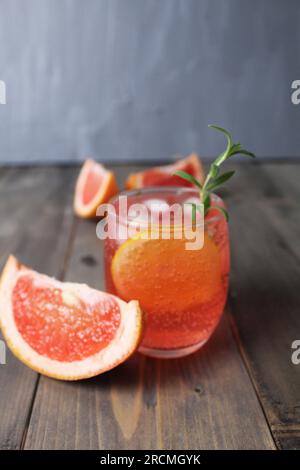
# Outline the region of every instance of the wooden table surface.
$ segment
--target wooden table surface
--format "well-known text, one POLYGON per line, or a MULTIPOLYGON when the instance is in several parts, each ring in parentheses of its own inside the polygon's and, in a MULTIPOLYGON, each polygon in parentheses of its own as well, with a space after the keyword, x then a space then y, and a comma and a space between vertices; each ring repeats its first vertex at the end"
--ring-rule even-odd
MULTIPOLYGON (((221 324, 209 342, 198 352, 186 358, 166 361, 147 358, 138 354, 114 370, 90 380, 70 383, 57 381, 38 375, 7 353, 7 365, 0 365, 0 449, 17 449, 251 449, 300 448, 300 365, 293 365, 291 358, 291 343, 300 337, 300 222, 299 204, 300 188, 300 162, 283 162, 271 163, 239 163, 227 166, 236 168, 238 172, 223 192, 231 214, 230 225, 232 256, 231 287, 227 307, 221 324)), ((9 253, 14 253, 23 262, 38 270, 65 280, 84 282, 99 289, 103 287, 101 242, 95 236, 95 222, 80 220, 74 217, 72 209, 73 189, 78 167, 51 167, 3 168, 0 172, 0 242, 2 267, 9 253)), ((120 165, 114 168, 121 186, 129 171, 135 171, 143 167, 120 165)))

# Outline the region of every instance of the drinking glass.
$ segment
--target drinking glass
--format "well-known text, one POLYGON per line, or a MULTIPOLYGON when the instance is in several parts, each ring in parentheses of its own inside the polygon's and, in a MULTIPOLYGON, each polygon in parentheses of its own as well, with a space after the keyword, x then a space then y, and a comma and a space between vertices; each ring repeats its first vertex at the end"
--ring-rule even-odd
POLYGON ((227 223, 223 215, 214 206, 224 206, 223 201, 216 195, 212 195, 212 207, 203 221, 199 222, 198 211, 196 219, 190 203, 199 203, 199 194, 196 189, 172 187, 157 187, 124 192, 112 199, 108 208, 107 218, 115 227, 114 236, 106 238, 104 245, 105 275, 107 291, 128 301, 134 299, 139 301, 145 316, 145 330, 139 351, 149 356, 167 358, 179 357, 192 353, 205 344, 219 323, 227 297, 229 269, 229 244, 227 223), (178 232, 183 233, 182 228, 169 209, 173 204, 182 207, 184 216, 180 221, 193 233, 201 233, 203 246, 187 250, 188 230, 184 235, 177 237, 178 232), (137 204, 147 207, 148 218, 132 210, 133 215, 129 215, 130 210, 135 208, 137 204), (155 221, 154 238, 149 236, 150 221, 149 215, 156 215, 155 221), (122 198, 127 200, 127 217, 121 216, 120 203, 122 198), (163 213, 169 213, 168 224, 163 222, 163 213), (140 230, 135 231, 127 230, 138 225, 140 230), (169 237, 164 237, 166 231, 169 237))

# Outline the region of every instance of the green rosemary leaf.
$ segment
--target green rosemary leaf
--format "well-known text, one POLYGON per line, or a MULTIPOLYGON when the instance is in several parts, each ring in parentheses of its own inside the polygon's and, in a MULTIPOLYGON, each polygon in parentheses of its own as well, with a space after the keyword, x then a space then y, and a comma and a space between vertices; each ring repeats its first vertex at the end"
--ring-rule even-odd
POLYGON ((222 214, 228 223, 229 218, 229 214, 228 213, 223 207, 219 206, 213 206, 213 208, 219 210, 222 214))
POLYGON ((202 185, 201 184, 195 177, 184 171, 180 170, 177 171, 173 174, 177 176, 178 176, 190 182, 195 185, 199 188, 202 189, 202 185))
POLYGON ((228 180, 234 175, 235 171, 234 170, 222 174, 209 184, 206 189, 208 190, 206 191, 211 191, 213 190, 224 183, 228 180))
POLYGON ((228 148, 230 148, 233 144, 232 137, 230 133, 225 129, 219 126, 215 125, 208 125, 209 128, 213 128, 221 132, 226 136, 228 144, 228 148))
POLYGON ((190 205, 192 209, 192 222, 195 222, 196 218, 196 213, 197 207, 195 203, 191 202, 186 202, 183 204, 188 205, 190 205))
POLYGON ((255 158, 255 154, 242 148, 241 149, 230 153, 230 157, 237 154, 240 154, 252 157, 253 158, 255 158))
POLYGON ((214 163, 214 165, 219 166, 229 157, 231 147, 234 145, 233 142, 231 134, 225 129, 219 126, 213 125, 209 125, 208 127, 215 129, 221 132, 226 136, 227 142, 227 146, 224 152, 221 153, 216 159, 214 163))
POLYGON ((203 201, 204 211, 204 215, 206 215, 210 206, 210 195, 208 192, 205 197, 203 201))
POLYGON ((192 202, 186 202, 183 204, 187 205, 191 205, 192 207, 192 222, 195 222, 196 220, 196 211, 198 211, 203 217, 203 205, 199 205, 192 202))
POLYGON ((216 178, 219 172, 219 167, 213 163, 212 162, 210 169, 210 173, 212 178, 216 178))
POLYGON ((239 143, 235 143, 237 144, 233 144, 231 147, 230 151, 230 155, 231 155, 238 152, 242 149, 242 145, 239 143))
MULTIPOLYGON (((241 143, 234 143, 231 134, 225 129, 219 126, 213 125, 208 126, 221 132, 225 135, 227 142, 226 148, 214 161, 211 165, 204 181, 203 185, 191 175, 183 171, 179 170, 175 172, 176 175, 190 182, 198 188, 200 189, 199 194, 202 205, 200 209, 202 214, 204 209, 204 216, 206 215, 211 205, 210 191, 221 185, 231 178, 235 172, 231 171, 219 175, 219 167, 229 158, 234 155, 238 154, 255 157, 255 155, 242 147, 241 143)), ((226 210, 218 206, 213 206, 221 211, 227 221, 228 219, 228 214, 226 210)), ((195 208, 193 213, 195 216, 195 208)))

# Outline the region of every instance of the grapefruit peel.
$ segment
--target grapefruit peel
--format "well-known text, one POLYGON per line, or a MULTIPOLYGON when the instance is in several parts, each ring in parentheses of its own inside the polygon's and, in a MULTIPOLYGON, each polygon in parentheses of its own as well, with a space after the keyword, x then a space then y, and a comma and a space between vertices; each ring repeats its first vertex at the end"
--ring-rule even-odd
POLYGON ((138 302, 133 299, 127 303, 117 297, 93 289, 84 284, 70 283, 64 283, 34 271, 18 262, 12 254, 8 259, 2 274, 0 284, 0 303, 1 307, 0 318, 0 326, 4 337, 8 346, 17 358, 34 370, 44 375, 61 380, 78 380, 95 376, 111 369, 123 362, 138 348, 142 337, 143 325, 143 315, 138 302), (64 304, 68 305, 78 298, 91 302, 91 296, 100 299, 102 295, 112 297, 118 304, 121 314, 121 320, 115 335, 107 347, 92 355, 83 359, 70 362, 66 362, 55 360, 40 354, 29 345, 19 331, 15 322, 12 305, 12 293, 18 279, 25 275, 30 275, 38 282, 50 287, 62 288, 64 304))
POLYGON ((174 179, 174 172, 178 170, 192 171, 194 176, 203 182, 204 178, 204 171, 200 160, 197 154, 193 153, 188 157, 168 165, 158 166, 153 167, 140 172, 132 173, 128 176, 125 186, 127 190, 138 189, 143 187, 156 186, 171 186, 175 185, 180 186, 193 186, 190 184, 184 184, 176 175, 174 179))
POLYGON ((119 192, 115 176, 113 172, 108 170, 102 165, 89 158, 84 163, 80 171, 76 184, 74 198, 74 210, 77 215, 82 218, 92 218, 96 216, 97 209, 100 204, 108 202, 108 200, 119 192))

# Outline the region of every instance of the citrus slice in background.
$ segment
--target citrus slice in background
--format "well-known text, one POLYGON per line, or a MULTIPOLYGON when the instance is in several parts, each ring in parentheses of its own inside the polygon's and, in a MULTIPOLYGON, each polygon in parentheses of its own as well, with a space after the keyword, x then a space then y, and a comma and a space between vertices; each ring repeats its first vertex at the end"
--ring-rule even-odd
POLYGON ((126 189, 133 189, 154 186, 184 186, 191 187, 192 184, 173 174, 175 171, 180 170, 187 172, 196 178, 202 183, 204 179, 204 173, 200 159, 197 154, 192 154, 188 157, 178 161, 173 164, 163 166, 159 166, 140 172, 130 174, 126 182, 126 189))
POLYGON ((16 258, 10 256, 3 270, 0 287, 0 303, 1 307, 0 326, 8 346, 20 360, 33 369, 47 376, 65 380, 76 380, 94 376, 113 368, 127 359, 137 348, 141 339, 143 323, 141 310, 137 301, 127 303, 112 295, 91 288, 84 284, 64 283, 34 271, 19 263, 16 258))
POLYGON ((146 313, 157 312, 175 312, 188 309, 211 300, 216 292, 222 287, 221 268, 221 262, 219 250, 211 238, 205 233, 203 249, 195 250, 189 250, 185 249, 187 239, 145 239, 140 235, 128 240, 119 247, 112 260, 111 270, 113 282, 117 292, 126 301, 133 298, 138 299, 146 313))
POLYGON ((90 218, 95 217, 97 208, 101 203, 105 203, 113 196, 118 193, 118 187, 114 173, 104 168, 104 166, 90 159, 89 159, 84 162, 77 180, 74 198, 74 208, 75 212, 79 217, 86 218, 90 218))

